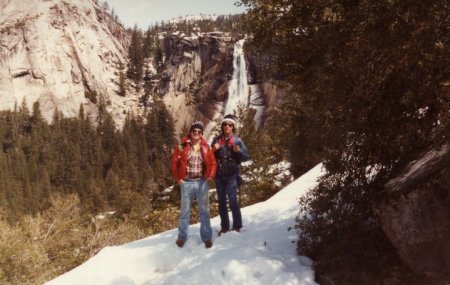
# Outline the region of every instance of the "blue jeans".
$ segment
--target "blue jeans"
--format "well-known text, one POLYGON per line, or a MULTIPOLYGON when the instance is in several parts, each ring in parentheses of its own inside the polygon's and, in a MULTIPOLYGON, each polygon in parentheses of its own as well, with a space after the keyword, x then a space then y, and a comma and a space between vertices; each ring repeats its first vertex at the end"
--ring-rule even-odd
POLYGON ((200 225, 200 235, 203 242, 212 239, 212 231, 210 223, 209 202, 208 182, 205 179, 193 180, 186 179, 180 186, 181 199, 180 216, 179 215, 178 239, 187 240, 189 223, 190 223, 190 212, 194 198, 196 197, 199 210, 201 227, 200 225))
POLYGON ((227 196, 232 214, 233 220, 233 228, 242 228, 242 220, 240 208, 237 197, 237 188, 238 174, 233 174, 228 176, 218 175, 216 177, 216 188, 218 199, 219 208, 219 212, 221 220, 221 225, 222 229, 230 230, 230 224, 227 207, 227 196))

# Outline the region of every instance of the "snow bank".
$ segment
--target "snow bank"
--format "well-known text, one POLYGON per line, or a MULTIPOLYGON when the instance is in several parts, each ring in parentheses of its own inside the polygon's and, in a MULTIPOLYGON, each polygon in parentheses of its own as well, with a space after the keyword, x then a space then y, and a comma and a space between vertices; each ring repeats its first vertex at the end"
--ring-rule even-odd
MULTIPOLYGON (((240 233, 232 232, 224 234, 219 237, 214 233, 214 246, 206 250, 199 236, 199 224, 191 225, 189 238, 182 250, 175 245, 177 229, 168 231, 120 246, 103 248, 97 255, 73 270, 45 284, 48 285, 80 285, 100 285, 175 284, 302 284, 306 285, 315 284, 310 258, 296 255, 297 234, 295 228, 295 218, 298 213, 298 198, 316 183, 317 177, 322 174, 322 167, 318 165, 268 200, 242 209, 244 227, 240 233)), ((219 216, 211 220, 212 227, 218 230, 220 226, 219 216)))

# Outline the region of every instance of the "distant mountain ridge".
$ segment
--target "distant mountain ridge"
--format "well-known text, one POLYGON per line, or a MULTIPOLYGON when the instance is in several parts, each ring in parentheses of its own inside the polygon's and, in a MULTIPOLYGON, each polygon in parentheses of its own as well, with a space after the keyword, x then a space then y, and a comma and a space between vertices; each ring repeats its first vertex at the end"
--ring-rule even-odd
POLYGON ((173 23, 177 23, 183 21, 192 22, 204 20, 213 20, 213 21, 217 19, 218 15, 214 14, 213 15, 200 13, 201 14, 194 14, 186 15, 172 18, 167 22, 173 23))

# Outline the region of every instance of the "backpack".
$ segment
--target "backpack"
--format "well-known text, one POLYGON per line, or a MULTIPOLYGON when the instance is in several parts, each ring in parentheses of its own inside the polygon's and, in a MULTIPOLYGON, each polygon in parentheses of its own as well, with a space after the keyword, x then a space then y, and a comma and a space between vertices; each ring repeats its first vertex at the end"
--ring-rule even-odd
MULTIPOLYGON (((221 149, 216 152, 217 168, 217 173, 221 175, 228 176, 234 174, 239 174, 240 162, 235 156, 234 153, 231 148, 228 144, 225 144, 221 149)), ((213 144, 217 143, 219 137, 217 137, 213 140, 213 144)))

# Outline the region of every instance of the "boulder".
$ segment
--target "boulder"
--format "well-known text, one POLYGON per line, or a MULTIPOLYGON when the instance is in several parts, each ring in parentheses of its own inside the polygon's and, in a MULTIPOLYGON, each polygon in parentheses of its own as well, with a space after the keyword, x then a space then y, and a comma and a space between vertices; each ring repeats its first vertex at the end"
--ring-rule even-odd
POLYGON ((385 185, 385 198, 376 205, 375 210, 380 219, 383 230, 395 248, 400 258, 407 267, 417 274, 424 277, 428 284, 450 284, 450 147, 445 147, 422 154, 418 159, 413 161, 395 177, 388 181, 385 185))

